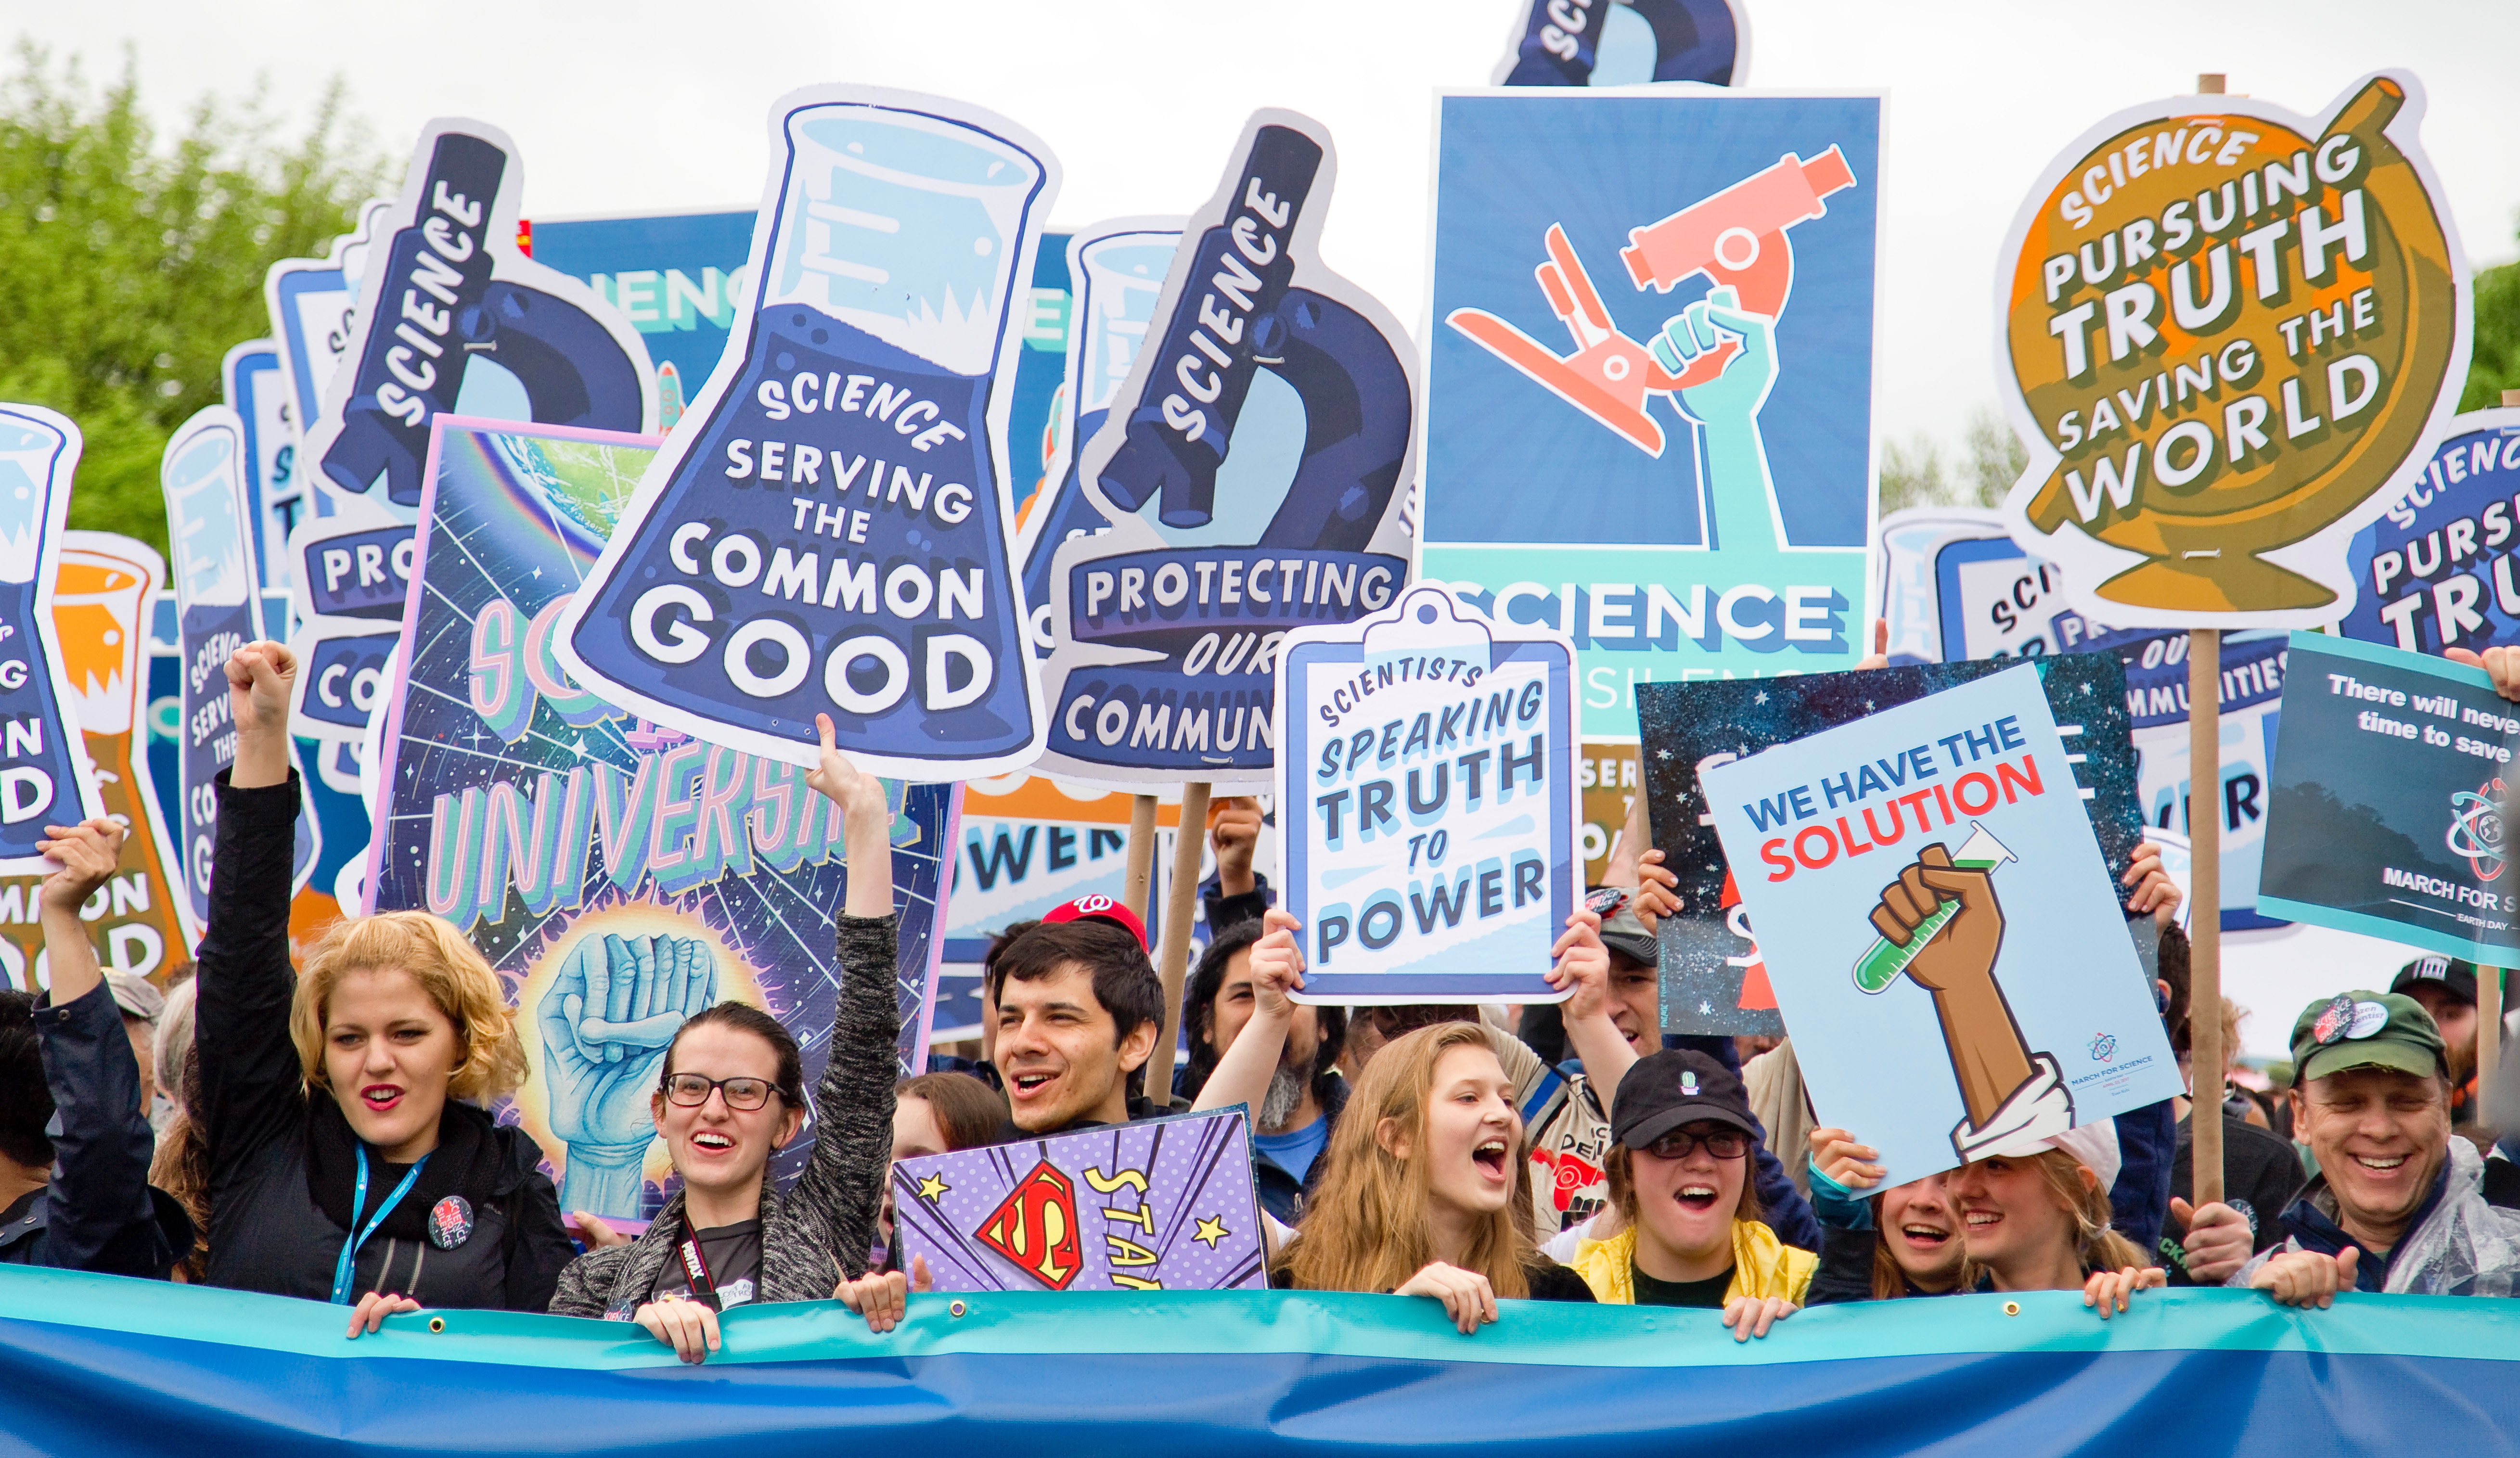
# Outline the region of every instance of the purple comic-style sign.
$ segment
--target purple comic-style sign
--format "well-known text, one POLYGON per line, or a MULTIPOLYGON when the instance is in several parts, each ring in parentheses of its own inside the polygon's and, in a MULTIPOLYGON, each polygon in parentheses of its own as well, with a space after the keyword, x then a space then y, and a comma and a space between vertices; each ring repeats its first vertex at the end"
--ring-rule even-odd
POLYGON ((1266 1259, 1251 1171, 1245 1110, 1238 1105, 1226 1110, 1157 1119, 896 1162, 892 1175, 897 1236, 906 1258, 924 1258, 937 1290, 1210 1290, 1266 1288, 1266 1259))

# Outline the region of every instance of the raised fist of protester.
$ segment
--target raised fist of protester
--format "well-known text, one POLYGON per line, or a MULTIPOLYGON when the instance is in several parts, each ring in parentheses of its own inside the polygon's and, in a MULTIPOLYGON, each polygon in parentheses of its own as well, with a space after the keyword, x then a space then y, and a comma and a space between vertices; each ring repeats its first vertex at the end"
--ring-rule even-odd
POLYGON ((2169 1213, 2185 1226, 2186 1233, 2182 1243, 2186 1269, 2199 1285, 2220 1285, 2238 1271, 2252 1256, 2255 1234, 2246 1215, 2227 1203, 2215 1202, 2193 1209, 2186 1200, 2173 1197, 2169 1213))
POLYGON ((675 1298, 641 1304, 633 1319, 653 1337, 674 1347, 678 1359, 691 1364, 703 1363, 708 1353, 720 1349, 721 1340, 717 1313, 703 1303, 675 1298))
POLYGON ((2506 699, 2520 701, 2520 648, 2505 646, 2489 647, 2481 654, 2468 648, 2452 646, 2444 649, 2444 657, 2487 672, 2497 692, 2506 699))
POLYGON ((407 1297, 378 1292, 371 1292, 362 1296, 352 1310, 345 1335, 350 1340, 378 1331, 387 1315, 424 1309, 420 1303, 407 1297))
POLYGON ((1211 817, 1210 836, 1217 862, 1221 893, 1228 897, 1246 895, 1257 888, 1251 865, 1263 825, 1262 814, 1255 797, 1230 797, 1217 801, 1211 817))
POLYGON ((1497 1321, 1499 1313, 1496 1299, 1486 1275, 1435 1261, 1426 1265, 1392 1293, 1399 1296, 1432 1297, 1442 1303, 1448 1318, 1465 1335, 1475 1334, 1481 1325, 1497 1321))
POLYGON ((1722 1319, 1724 1325, 1732 1330, 1737 1342, 1744 1343, 1755 1338, 1765 1339, 1774 1323, 1790 1316, 1801 1308, 1794 1303, 1781 1297, 1757 1298, 1737 1297, 1728 1301, 1723 1308, 1722 1319))
POLYGON ((1907 948, 1916 928, 1949 898, 1959 902, 1958 912, 1907 966, 1907 974, 1928 991, 1941 991, 1990 978, 2002 938, 2003 916, 1987 870, 1955 867, 1946 847, 1936 842, 1923 848, 1917 859, 1885 887, 1869 917, 1876 930, 1896 947, 1907 948))
POLYGON ((922 1294, 932 1291, 932 1276, 922 1257, 914 1257, 912 1273, 871 1271, 854 1281, 844 1280, 834 1289, 833 1298, 853 1312, 863 1315, 873 1333, 881 1334, 891 1331, 906 1317, 906 1295, 913 1291, 922 1294))
POLYGON ((2167 1285, 2166 1271, 2159 1267, 2140 1267, 2129 1266, 2116 1271, 2101 1270, 2087 1278, 2084 1300, 2086 1306, 2095 1309, 2101 1320, 2106 1321, 2114 1313, 2129 1310, 2129 1299, 2133 1292, 2167 1285))
POLYGON ((122 824, 111 818, 99 817, 68 826, 48 825, 36 848, 61 867, 45 876, 38 893, 42 910, 76 914, 86 903, 114 873, 126 832, 122 824))
POLYGON ((1848 1131, 1831 1127, 1811 1129, 1807 1139, 1812 1167, 1849 1190, 1868 1190, 1877 1185, 1887 1171, 1880 1163, 1877 1149, 1861 1143, 1848 1131))
POLYGON ((2251 1277, 2250 1288, 2267 1292, 2277 1303, 2294 1306, 2329 1308, 2338 1294, 2355 1290, 2360 1249, 2349 1245, 2334 1257, 2315 1252, 2292 1252, 2272 1256, 2251 1277))
POLYGON ((543 1042, 552 1132, 569 1149, 561 1195, 562 1208, 627 1215, 638 1211, 646 1152, 656 1131, 651 1105, 668 1048, 683 1022, 716 1002, 717 975, 713 954, 698 938, 604 936, 580 939, 538 1005, 536 1023, 543 1042))
POLYGON ((2175 920, 2184 895, 2164 868, 2162 847, 2147 842, 2137 846, 2129 870, 2120 878, 2123 885, 2133 888, 2125 906, 2131 913, 2151 912, 2159 928, 2167 929, 2175 920))
POLYGON ((238 747, 230 782, 237 788, 255 788, 286 782, 288 773, 290 706, 298 670, 297 659, 284 643, 262 640, 235 650, 224 666, 229 685, 229 711, 238 732, 238 747))

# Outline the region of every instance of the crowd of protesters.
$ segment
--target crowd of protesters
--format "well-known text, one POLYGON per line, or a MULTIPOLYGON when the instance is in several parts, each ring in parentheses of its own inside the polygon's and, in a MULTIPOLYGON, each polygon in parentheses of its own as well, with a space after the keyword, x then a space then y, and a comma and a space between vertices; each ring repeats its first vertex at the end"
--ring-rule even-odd
POLYGON ((219 779, 209 912, 193 978, 171 994, 97 964, 77 913, 114 868, 122 830, 110 819, 50 828, 41 906, 49 989, 0 994, 0 1261, 207 1284, 334 1303, 354 1339, 400 1310, 481 1306, 633 1322, 694 1363, 720 1348, 719 1313, 741 1303, 836 1300, 887 1332, 930 1282, 922 1261, 902 1270, 886 1194, 892 1161, 1182 1112, 1246 1105, 1273 1287, 1431 1299, 1464 1334, 1508 1319, 1514 1300, 1706 1307, 1740 1341, 1767 1338, 1807 1303, 2075 1289, 2103 1321, 2159 1285, 2232 1285, 2292 1306, 2326 1306, 2345 1291, 2511 1297, 2520 1281, 2520 1166, 2477 1125, 2479 1022, 2477 969, 2441 956, 2411 960, 2390 988, 2315 1001, 2293 1024, 2288 1083, 2268 1099, 2192 1061, 2191 1020, 2215 1016, 2235 1048, 2239 1008, 2191 1009, 2176 887, 2149 846, 2126 872, 2127 912, 2159 928, 2157 1005, 2198 1097, 2099 1121, 1892 1188, 1860 1130, 1814 1127, 1790 1040, 1666 1037, 1660 1027, 1655 935, 1678 885, 1633 819, 1609 879, 1565 924, 1545 973, 1563 1001, 1541 1007, 1304 1005, 1301 930, 1250 866, 1263 822, 1256 803, 1224 801, 1210 826, 1218 873, 1204 889, 1209 939, 1177 1009, 1188 1054, 1169 1089, 1146 1086, 1168 1008, 1141 921, 1099 897, 1004 930, 987 953, 980 1061, 897 1082, 894 900, 881 787, 824 739, 810 784, 844 812, 850 881, 834 922, 839 988, 822 1079, 808 1095, 796 1036, 754 1006, 719 1001, 672 1030, 648 1108, 672 1177, 664 1207, 634 1236, 562 1209, 532 1139, 486 1112, 527 1073, 518 1017, 489 964, 446 922, 412 911, 343 919, 292 965, 289 864, 300 795, 288 745, 292 656, 269 641, 239 649, 227 666, 238 756, 219 779), (2192 1131, 2197 1117, 2222 1119, 2226 1197, 2195 1205, 2192 1131), (772 1165, 811 1124, 810 1151, 789 1182, 772 1165))

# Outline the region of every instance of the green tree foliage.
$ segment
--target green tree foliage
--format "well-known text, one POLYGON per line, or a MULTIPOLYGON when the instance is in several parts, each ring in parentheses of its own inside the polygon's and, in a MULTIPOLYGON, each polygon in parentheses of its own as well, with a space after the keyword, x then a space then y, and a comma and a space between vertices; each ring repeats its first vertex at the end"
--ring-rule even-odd
POLYGON ((46 51, 21 40, 14 72, 0 80, 0 400, 48 406, 76 420, 86 441, 68 515, 71 526, 122 532, 164 550, 166 539, 158 471, 164 442, 185 418, 222 399, 221 361, 231 345, 269 334, 261 285, 269 263, 284 257, 322 254, 384 179, 384 166, 342 113, 342 87, 336 79, 302 136, 283 140, 256 96, 237 105, 205 98, 194 106, 182 134, 163 148, 140 105, 129 56, 119 80, 95 93, 75 59, 57 68, 46 51))
POLYGON ((1948 466, 1942 445, 1926 432, 1914 432, 1903 441, 1886 442, 1881 455, 1879 507, 1882 513, 1914 507, 2000 507, 2027 464, 2028 451, 1994 406, 1983 403, 1973 411, 1962 438, 1958 466, 1948 466))
POLYGON ((2472 361, 2458 409, 2464 412, 2500 406, 2502 391, 2520 387, 2520 263, 2511 263, 2481 271, 2474 277, 2474 339, 2472 361))

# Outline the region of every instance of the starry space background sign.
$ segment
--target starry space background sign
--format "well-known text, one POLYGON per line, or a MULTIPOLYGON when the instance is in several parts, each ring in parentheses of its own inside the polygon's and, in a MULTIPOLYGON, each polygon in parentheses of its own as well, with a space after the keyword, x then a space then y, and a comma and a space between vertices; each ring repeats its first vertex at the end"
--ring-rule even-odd
MULTIPOLYGON (((642 437, 447 418, 429 456, 413 598, 400 650, 410 672, 386 722, 370 910, 427 909, 460 926, 500 972, 522 1014, 531 1077, 498 1117, 523 1126, 542 1145, 570 1208, 635 1218, 653 1215, 669 1191, 670 1171, 647 1111, 667 1042, 684 1017, 728 997, 766 1007, 798 1038, 810 1085, 829 1053, 838 982, 832 914, 846 900, 842 818, 794 767, 696 740, 638 720, 576 687, 551 656, 551 627, 583 577, 655 448, 642 437)), ((922 1048, 960 786, 887 784, 900 938, 894 977, 905 1027, 896 1052, 905 1073, 922 1048)), ((791 1178, 812 1149, 810 1126, 774 1166, 791 1178)))
MULTIPOLYGON (((1654 844, 1679 877, 1683 911, 1663 919, 1660 937, 1663 1028, 1669 1034, 1776 1036, 1784 1030, 1755 938, 1699 786, 1699 772, 2002 671, 2021 659, 1981 659, 1772 679, 1701 681, 1638 685, 1642 775, 1654 844)), ((2078 785, 2112 879, 2125 873, 2144 827, 2129 726, 2126 670, 2113 652, 2037 656, 2042 685, 2069 752, 2078 785)), ((2150 918, 2138 918, 2129 926, 2149 974, 2155 949, 2150 918)))
POLYGON ((898 1160, 892 1171, 892 1191, 903 1268, 923 1258, 940 1291, 1264 1290, 1265 1254, 1251 1171, 1245 1107, 1239 1104, 1216 1111, 1141 1121, 988 1147, 898 1160))

